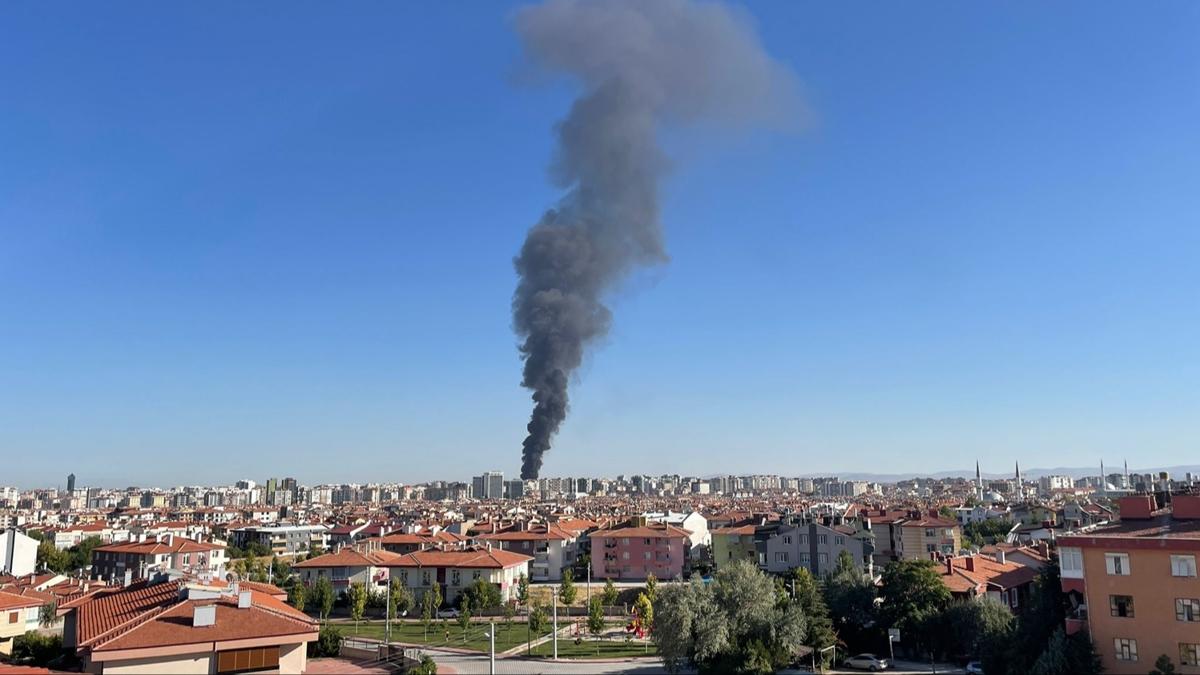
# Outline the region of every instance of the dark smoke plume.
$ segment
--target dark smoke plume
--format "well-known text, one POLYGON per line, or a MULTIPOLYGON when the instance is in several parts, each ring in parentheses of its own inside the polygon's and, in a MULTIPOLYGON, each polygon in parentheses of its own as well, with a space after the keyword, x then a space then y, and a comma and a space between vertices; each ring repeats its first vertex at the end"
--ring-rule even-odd
POLYGON ((517 12, 514 22, 530 62, 546 71, 568 75, 583 85, 581 94, 557 129, 558 150, 551 167, 552 180, 566 191, 560 202, 532 227, 514 263, 520 278, 513 300, 514 330, 523 341, 519 349, 525 361, 522 386, 531 389, 535 405, 524 444, 521 478, 537 478, 543 458, 568 411, 568 384, 589 343, 608 332, 612 317, 602 298, 635 267, 667 261, 659 215, 658 187, 668 165, 655 136, 663 124, 787 122, 794 111, 794 85, 787 71, 765 54, 745 18, 722 5, 674 0, 553 0, 517 12))

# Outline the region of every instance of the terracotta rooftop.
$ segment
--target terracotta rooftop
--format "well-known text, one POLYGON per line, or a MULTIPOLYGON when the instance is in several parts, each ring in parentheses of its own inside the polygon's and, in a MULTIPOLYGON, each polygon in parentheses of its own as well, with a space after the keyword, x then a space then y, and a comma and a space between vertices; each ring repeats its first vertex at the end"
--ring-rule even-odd
POLYGON ((960 556, 948 559, 953 569, 948 569, 947 561, 938 561, 939 571, 944 583, 951 592, 965 593, 981 586, 992 586, 999 590, 1004 590, 1032 582, 1037 576, 1038 570, 1013 561, 1007 561, 1002 564, 987 556, 960 556), (973 566, 973 570, 967 568, 973 566))
POLYGON ((239 609, 237 596, 225 593, 216 599, 192 600, 180 593, 180 584, 162 583, 146 587, 109 594, 82 605, 78 610, 77 634, 79 646, 95 652, 101 651, 214 643, 223 641, 278 637, 304 636, 307 640, 317 630, 317 626, 309 617, 269 595, 250 590, 251 605, 239 609), (216 619, 214 625, 197 627, 192 624, 196 604, 215 604, 216 619))
POLYGON ((0 591, 0 610, 11 610, 23 608, 38 607, 46 603, 44 600, 34 597, 29 597, 4 591, 0 591))
POLYGON ((380 550, 363 553, 351 548, 344 548, 334 553, 326 554, 294 564, 293 567, 298 568, 356 567, 377 566, 383 566, 394 561, 398 554, 380 550))
POLYGON ((620 527, 609 530, 602 530, 594 532, 589 535, 592 539, 617 537, 628 538, 652 538, 689 537, 691 533, 685 529, 670 525, 655 523, 649 523, 644 526, 632 526, 620 527))
POLYGON ((143 542, 134 541, 115 543, 97 547, 93 550, 99 552, 132 553, 143 555, 157 555, 171 553, 204 553, 216 550, 223 550, 227 548, 222 544, 211 542, 199 542, 183 537, 175 536, 169 545, 167 539, 157 540, 148 539, 143 542))
POLYGON ((388 567, 444 567, 501 569, 517 566, 533 559, 531 557, 499 549, 457 550, 432 550, 418 551, 397 556, 393 562, 388 563, 388 567))

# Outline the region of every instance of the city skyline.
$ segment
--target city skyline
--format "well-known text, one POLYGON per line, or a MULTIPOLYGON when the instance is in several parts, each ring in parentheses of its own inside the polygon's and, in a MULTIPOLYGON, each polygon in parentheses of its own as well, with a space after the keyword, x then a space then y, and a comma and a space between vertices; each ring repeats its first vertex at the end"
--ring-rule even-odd
MULTIPOLYGON (((443 475, 447 464, 517 472, 530 409, 512 333, 513 259, 528 228, 560 194, 545 179, 555 125, 578 91, 566 83, 528 71, 511 24, 514 3, 471 7, 383 6, 353 14, 299 3, 284 17, 265 6, 187 7, 0 7, 0 83, 17 95, 0 112, 0 318, 0 446, 11 461, 4 483, 59 484, 69 468, 83 484, 210 482, 229 476, 229 459, 253 476, 300 464, 291 474, 344 480, 379 474, 418 482, 443 475)), ((572 388, 572 413, 545 459, 543 475, 657 474, 693 466, 707 473, 933 472, 996 456, 998 464, 1088 466, 1103 457, 1143 466, 1185 465, 1196 456, 1200 335, 1197 194, 1200 100, 1191 66, 1200 56, 1200 6, 964 6, 947 3, 909 7, 772 5, 744 8, 766 51, 796 74, 806 111, 791 134, 712 135, 705 126, 673 130, 664 142, 677 167, 664 178, 663 215, 670 262, 636 275, 609 298, 617 310, 611 336, 587 358, 572 388)))

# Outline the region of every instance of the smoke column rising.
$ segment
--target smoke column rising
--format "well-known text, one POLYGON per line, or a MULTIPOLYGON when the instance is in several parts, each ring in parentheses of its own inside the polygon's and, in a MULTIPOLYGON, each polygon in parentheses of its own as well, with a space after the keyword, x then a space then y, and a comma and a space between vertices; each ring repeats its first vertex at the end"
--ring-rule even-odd
POLYGON ((550 171, 553 182, 566 191, 560 202, 532 227, 514 263, 520 279, 513 300, 514 330, 523 341, 519 348, 524 361, 523 386, 531 390, 534 406, 523 447, 522 479, 538 477, 543 459, 568 412, 568 384, 589 343, 608 332, 612 317, 603 297, 636 267, 666 262, 657 191, 668 164, 657 142, 657 130, 667 124, 713 123, 717 126, 788 122, 795 110, 795 84, 787 70, 767 56, 745 18, 723 5, 672 0, 552 0, 517 11, 515 25, 531 64, 549 72, 568 75, 582 84, 582 92, 556 130, 558 146, 550 171))

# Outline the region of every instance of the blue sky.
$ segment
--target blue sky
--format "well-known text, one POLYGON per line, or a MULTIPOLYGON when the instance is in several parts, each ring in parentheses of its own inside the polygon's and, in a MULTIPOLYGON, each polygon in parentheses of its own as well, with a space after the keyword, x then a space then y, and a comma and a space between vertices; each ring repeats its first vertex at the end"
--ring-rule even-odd
MULTIPOLYGON (((494 3, 246 3, 9 4, 0 6, 0 380, 0 484, 56 485, 73 469, 82 484, 185 484, 290 475, 309 481, 462 479, 490 468, 516 474, 530 405, 510 328, 513 259, 527 228, 557 196, 545 179, 553 126, 575 93, 567 83, 532 86, 521 76, 509 5, 494 3)), ((916 472, 969 467, 978 456, 987 470, 1129 461, 1132 467, 1196 462, 1200 402, 1200 5, 1188 3, 929 3, 898 5, 871 3, 758 3, 752 9, 766 48, 799 76, 813 120, 803 133, 714 137, 703 129, 674 129, 664 139, 676 165, 663 194, 670 264, 639 274, 614 295, 615 330, 592 354, 573 389, 573 410, 542 474, 916 472)))

